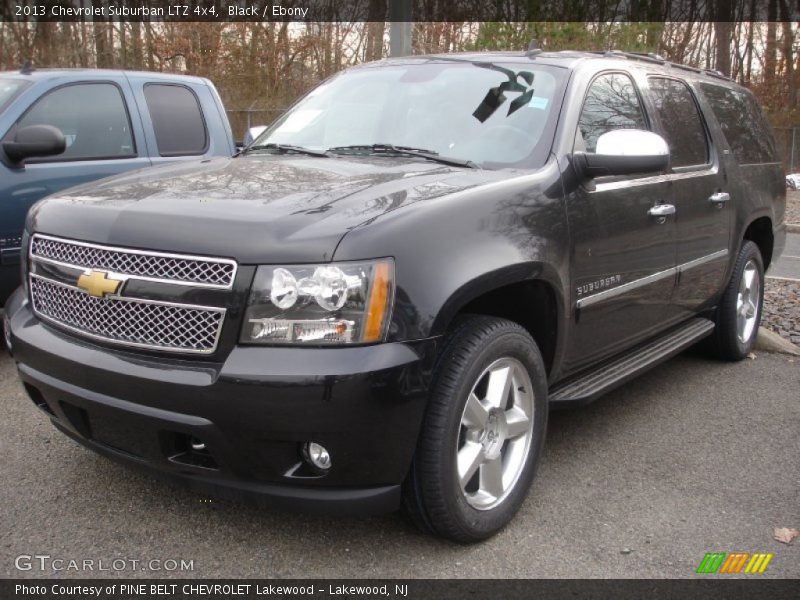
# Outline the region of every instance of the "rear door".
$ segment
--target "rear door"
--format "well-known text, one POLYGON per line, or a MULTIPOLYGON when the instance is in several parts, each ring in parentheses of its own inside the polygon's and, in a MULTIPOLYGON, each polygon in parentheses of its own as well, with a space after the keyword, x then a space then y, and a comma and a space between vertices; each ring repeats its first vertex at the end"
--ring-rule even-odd
MULTIPOLYGON (((614 354, 650 336, 669 325, 676 318, 670 302, 675 280, 675 220, 670 216, 660 217, 649 214, 652 207, 669 201, 669 183, 661 173, 640 176, 602 177, 582 183, 566 197, 570 234, 573 241, 573 296, 576 307, 576 321, 567 350, 565 371, 574 371, 590 363, 614 354)), ((597 75, 588 87, 575 133, 575 149, 593 153, 598 137, 605 132, 620 128, 651 129, 637 84, 628 72, 608 72, 597 75)))
POLYGON ((234 148, 226 116, 220 113, 221 109, 214 92, 205 84, 194 82, 178 82, 150 79, 142 75, 129 75, 144 123, 151 159, 154 165, 183 160, 195 160, 212 156, 232 156, 234 148))
POLYGON ((723 285, 729 257, 728 252, 732 219, 731 190, 718 154, 711 142, 711 137, 693 90, 683 79, 658 74, 647 77, 649 99, 656 129, 666 140, 670 146, 669 194, 670 202, 676 207, 675 222, 677 241, 677 282, 673 300, 675 307, 687 317, 701 309, 714 298, 723 285))

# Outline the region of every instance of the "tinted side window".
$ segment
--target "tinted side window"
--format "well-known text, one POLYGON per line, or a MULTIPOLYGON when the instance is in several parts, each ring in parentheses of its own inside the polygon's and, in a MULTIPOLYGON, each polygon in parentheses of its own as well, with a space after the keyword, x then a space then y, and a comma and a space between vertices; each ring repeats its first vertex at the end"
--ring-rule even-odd
POLYGON ((41 161, 52 161, 118 158, 128 158, 136 155, 127 109, 120 90, 111 83, 84 83, 57 88, 41 97, 19 120, 9 133, 11 137, 15 129, 32 125, 53 125, 65 135, 67 146, 65 152, 53 158, 45 159, 41 161))
POLYGON ((708 159, 708 144, 703 123, 692 93, 686 84, 680 81, 662 78, 649 78, 649 87, 657 113, 670 149, 670 162, 673 167, 707 164, 708 159))
POLYGON ((597 77, 589 88, 580 117, 576 134, 575 149, 580 150, 584 149, 588 152, 595 152, 598 137, 604 133, 618 129, 647 129, 642 109, 633 81, 626 75, 618 73, 611 73, 597 77))
POLYGON ((753 96, 745 92, 703 82, 700 87, 719 122, 726 139, 737 161, 742 164, 777 162, 777 150, 771 130, 753 96))
POLYGON ((152 120, 160 156, 195 155, 203 154, 207 147, 207 132, 199 103, 194 93, 186 87, 177 85, 153 84, 145 84, 144 94, 152 120))

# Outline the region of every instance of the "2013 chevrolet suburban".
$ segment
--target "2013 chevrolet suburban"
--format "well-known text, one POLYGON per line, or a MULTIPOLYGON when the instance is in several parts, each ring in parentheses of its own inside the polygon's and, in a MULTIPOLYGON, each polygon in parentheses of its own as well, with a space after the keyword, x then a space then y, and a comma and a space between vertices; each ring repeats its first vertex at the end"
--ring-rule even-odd
POLYGON ((753 346, 762 309, 764 272, 785 245, 785 185, 774 139, 752 93, 718 74, 672 64, 658 57, 612 52, 504 53, 414 57, 377 62, 343 71, 310 92, 237 157, 176 164, 74 188, 38 203, 28 215, 24 239, 24 284, 6 304, 7 341, 30 399, 66 434, 100 453, 216 494, 255 497, 276 505, 339 513, 402 510, 420 527, 462 543, 484 539, 510 521, 528 492, 542 451, 549 409, 586 403, 702 339, 721 359, 742 360, 753 346))

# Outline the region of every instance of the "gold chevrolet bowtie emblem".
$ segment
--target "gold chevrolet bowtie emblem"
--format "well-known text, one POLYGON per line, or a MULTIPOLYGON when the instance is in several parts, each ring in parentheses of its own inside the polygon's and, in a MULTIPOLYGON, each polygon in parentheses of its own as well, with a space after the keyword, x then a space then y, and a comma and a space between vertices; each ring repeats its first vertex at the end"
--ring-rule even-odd
POLYGON ((90 295, 94 297, 103 297, 108 294, 112 294, 116 293, 122 281, 107 278, 107 273, 100 271, 90 271, 81 275, 77 281, 77 286, 85 291, 90 295))

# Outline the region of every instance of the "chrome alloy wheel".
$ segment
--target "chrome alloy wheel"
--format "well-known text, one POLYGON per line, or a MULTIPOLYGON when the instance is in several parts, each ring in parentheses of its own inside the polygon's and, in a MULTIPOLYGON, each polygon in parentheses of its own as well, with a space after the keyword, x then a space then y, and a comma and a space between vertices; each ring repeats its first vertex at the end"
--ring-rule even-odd
POLYGON ((745 344, 750 340, 757 325, 757 319, 760 300, 760 278, 758 268, 755 262, 751 259, 745 265, 740 282, 737 300, 736 325, 737 336, 740 343, 745 344))
POLYGON ((468 504, 477 510, 489 510, 500 504, 514 488, 525 465, 533 435, 533 411, 534 403, 533 386, 527 370, 521 362, 513 358, 501 358, 487 367, 477 379, 468 398, 462 414, 456 452, 456 465, 458 482, 468 504))

